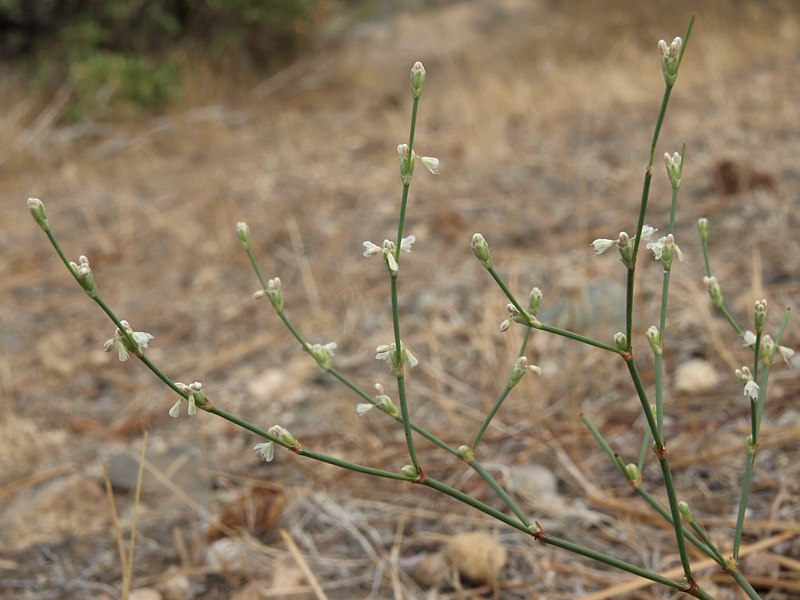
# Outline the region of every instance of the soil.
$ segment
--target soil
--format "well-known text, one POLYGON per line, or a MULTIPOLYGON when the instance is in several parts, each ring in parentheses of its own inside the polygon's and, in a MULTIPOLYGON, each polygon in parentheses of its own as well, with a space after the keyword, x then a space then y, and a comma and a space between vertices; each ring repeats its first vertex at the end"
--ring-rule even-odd
MULTIPOLYGON (((318 368, 275 315, 268 301, 251 299, 259 284, 234 232, 237 221, 247 221, 264 277, 280 276, 287 315, 309 343, 337 342, 334 366, 372 396, 376 381, 398 402, 395 380, 374 349, 392 340, 389 281, 379 258, 364 259, 362 242, 395 238, 401 191, 395 146, 407 141, 411 107, 408 68, 419 59, 429 72, 417 119, 415 150, 442 160, 436 177, 418 164, 411 189, 405 233, 417 236, 412 253, 402 255, 399 283, 402 338, 421 363, 407 374, 411 419, 454 447, 469 443, 504 385, 521 345, 522 327, 500 333, 507 300, 469 249, 474 231, 488 239, 496 268, 522 300, 534 284, 544 292, 540 320, 607 342, 624 327, 625 271, 613 251, 594 257, 590 241, 635 230, 649 146, 663 90, 656 41, 682 35, 695 3, 474 1, 443 2, 416 12, 390 11, 311 51, 286 70, 259 81, 196 68, 187 72, 187 96, 165 114, 67 126, 59 121, 64 93, 42 102, 25 92, 24 75, 6 68, 0 86, 2 244, 0 328, 0 596, 7 598, 116 598, 124 586, 118 539, 136 531, 131 588, 137 598, 670 598, 680 595, 547 545, 426 487, 350 473, 278 449, 268 464, 252 448, 263 439, 210 414, 167 416, 175 398, 137 359, 122 363, 102 349, 115 327, 74 282, 24 206, 28 196, 44 200, 52 229, 70 260, 88 256, 103 299, 120 317, 155 336, 145 354, 168 376, 185 383, 200 380, 214 405, 266 429, 280 423, 308 449, 395 472, 409 461, 401 426, 377 411, 357 416, 358 397, 318 368), (454 535, 485 532, 508 556, 498 575, 479 582, 455 575, 441 554, 454 535), (136 500, 141 448, 147 460, 136 500)), ((785 307, 796 315, 800 283, 800 170, 796 158, 800 142, 800 10, 790 1, 702 5, 658 145, 646 222, 667 231, 671 193, 660 156, 687 147, 675 234, 686 260, 673 266, 665 346, 665 432, 676 488, 726 557, 730 555, 750 428, 749 404, 734 373, 753 358, 708 299, 696 222, 703 215, 711 222, 711 263, 732 316, 750 330, 754 300, 769 300, 768 332, 775 336, 785 307)), ((638 461, 646 421, 627 371, 615 355, 537 330, 530 338, 526 356, 544 372, 528 376, 513 390, 481 442, 477 457, 546 532, 681 579, 673 529, 636 496, 580 420, 589 417, 626 463, 638 461)), ((764 599, 800 597, 800 377, 778 359, 772 367, 739 565, 764 599)), ((649 254, 637 265, 635 349, 647 393, 654 396, 653 362, 643 332, 658 320, 662 271, 649 254)), ((427 474, 503 511, 504 505, 468 466, 420 438, 416 447, 427 474)), ((698 582, 716 598, 742 598, 732 578, 691 547, 698 582)), ((643 475, 643 487, 666 503, 658 461, 650 454, 643 475)), ((796 348, 800 339, 793 319, 781 343, 796 348)))

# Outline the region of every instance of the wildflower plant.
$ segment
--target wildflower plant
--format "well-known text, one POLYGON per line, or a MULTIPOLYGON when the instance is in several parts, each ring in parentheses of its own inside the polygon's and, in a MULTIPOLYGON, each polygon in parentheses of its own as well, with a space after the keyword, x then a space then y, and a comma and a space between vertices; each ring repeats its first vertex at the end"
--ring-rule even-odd
POLYGON ((379 244, 363 241, 364 257, 381 255, 386 270, 391 306, 392 340, 375 348, 375 359, 386 362, 395 381, 391 392, 377 382, 374 396, 335 367, 336 342, 310 343, 286 313, 279 277, 265 278, 253 254, 250 228, 242 221, 235 226, 237 235, 261 285, 254 298, 266 297, 285 327, 322 370, 348 388, 358 400, 354 410, 361 416, 373 411, 382 412, 403 428, 408 464, 385 469, 349 461, 307 447, 280 424, 266 428, 244 420, 211 402, 200 382, 185 384, 170 379, 144 353, 154 336, 133 330, 129 323, 119 318, 103 301, 87 258, 82 255, 77 263, 67 260, 53 233, 42 201, 29 198, 28 208, 79 286, 98 304, 116 326, 115 334, 105 344, 106 351, 117 350, 120 361, 135 356, 179 397, 168 413, 178 418, 185 402, 188 416, 200 410, 228 420, 264 440, 252 447, 263 460, 271 461, 278 446, 310 459, 368 475, 426 486, 470 506, 541 542, 581 555, 698 598, 713 598, 696 580, 687 548, 691 544, 725 570, 749 599, 760 597, 739 569, 738 562, 770 373, 776 353, 788 361, 794 351, 779 344, 789 321, 787 310, 773 339, 767 332, 767 300, 755 302, 752 330, 741 327, 726 307, 719 283, 712 271, 708 252, 710 225, 705 218, 698 222, 706 273, 703 279, 713 303, 752 355, 752 363, 735 370, 751 408, 751 430, 744 443, 745 465, 736 528, 728 555, 712 540, 675 485, 664 427, 664 348, 667 343, 667 313, 671 272, 685 257, 676 241, 675 218, 687 149, 664 154, 666 175, 672 189, 669 222, 662 237, 654 238, 658 230, 646 222, 651 183, 656 171, 656 151, 663 122, 693 25, 690 20, 683 38, 658 42, 665 88, 653 134, 642 186, 640 207, 633 236, 623 231, 614 238, 595 239, 590 246, 598 256, 616 245, 626 280, 625 322, 611 340, 600 340, 543 322, 537 317, 545 296, 534 286, 525 301, 516 297, 494 265, 488 241, 478 232, 471 237, 471 250, 506 298, 508 315, 500 324, 500 331, 523 328, 519 351, 502 390, 474 435, 456 448, 410 418, 411 399, 406 386, 406 372, 421 360, 403 343, 399 300, 403 255, 411 251, 416 238, 405 231, 409 192, 418 160, 432 175, 439 172, 440 160, 415 153, 415 135, 417 115, 427 75, 419 61, 411 69, 412 106, 408 141, 397 146, 402 187, 396 236, 379 244), (558 335, 620 357, 627 370, 647 424, 637 459, 627 463, 586 415, 581 419, 636 494, 672 527, 684 577, 678 580, 547 532, 533 516, 528 514, 480 462, 482 437, 509 395, 524 376, 541 374, 541 368, 530 363, 525 352, 532 333, 558 335), (422 436, 444 452, 466 464, 479 475, 505 506, 502 511, 427 474, 424 458, 417 453, 416 440, 422 436), (662 268, 662 291, 658 323, 649 327, 642 340, 633 329, 635 283, 643 244, 662 268), (654 357, 655 390, 654 399, 646 390, 634 352, 634 341, 647 343, 654 357), (664 506, 644 485, 641 475, 650 454, 658 462, 668 502, 664 506))

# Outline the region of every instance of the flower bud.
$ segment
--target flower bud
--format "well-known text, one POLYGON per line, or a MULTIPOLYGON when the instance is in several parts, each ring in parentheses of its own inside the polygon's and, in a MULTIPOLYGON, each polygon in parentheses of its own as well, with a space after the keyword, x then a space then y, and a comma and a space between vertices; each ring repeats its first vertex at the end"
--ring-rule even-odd
POLYGON ((236 226, 237 234, 244 249, 248 252, 251 248, 250 233, 249 227, 246 222, 238 222, 236 226))
POLYGON ((488 244, 481 233, 475 233, 472 238, 471 245, 473 251, 484 267, 488 269, 492 267, 492 263, 488 244))
POLYGON ((692 512, 688 504, 684 501, 678 501, 678 509, 682 517, 686 522, 692 524, 694 520, 692 512))
POLYGON ((683 168, 682 155, 676 152, 672 155, 665 153, 664 158, 668 177, 672 186, 673 190, 678 190, 680 187, 683 168))
POLYGON ((471 462, 474 458, 474 454, 471 448, 465 445, 458 446, 457 453, 460 458, 466 462, 471 462))
POLYGON ((281 313, 283 309, 283 301, 281 289, 281 281, 279 277, 275 277, 267 281, 267 287, 266 294, 275 309, 278 313, 281 313))
POLYGON ((70 261, 69 265, 79 283, 86 293, 88 295, 93 298, 97 298, 97 286, 91 269, 87 257, 83 255, 79 257, 79 262, 77 263, 70 261))
POLYGON ((707 277, 703 277, 703 283, 707 286, 708 292, 713 304, 716 308, 721 309, 723 305, 723 296, 718 281, 715 276, 707 277))
POLYGON ((663 351, 662 348, 662 343, 660 333, 656 326, 652 326, 647 330, 646 335, 647 339, 653 352, 655 356, 661 355, 663 351))
POLYGON ((418 61, 414 63, 411 69, 410 75, 412 94, 414 98, 418 98, 421 96, 424 86, 426 78, 426 70, 421 62, 418 61))
POLYGON ((28 198, 27 205, 30 212, 36 222, 44 232, 49 232, 49 222, 43 202, 39 199, 35 198, 28 198))
POLYGON ((542 292, 538 287, 534 287, 529 294, 529 312, 532 316, 536 316, 540 307, 543 296, 542 292))
POLYGON ((419 472, 415 466, 409 464, 402 467, 401 472, 408 477, 413 480, 417 480, 419 477, 419 472))
POLYGON ((627 342, 627 338, 625 334, 621 332, 617 332, 614 336, 613 339, 616 348, 622 351, 627 351, 628 349, 627 342))
POLYGON ((288 448, 293 449, 297 448, 299 444, 296 438, 286 429, 279 425, 275 425, 268 430, 268 433, 277 438, 281 443, 283 445, 288 448))
POLYGON ((401 144, 397 146, 400 162, 400 170, 401 180, 404 185, 410 185, 411 180, 415 166, 414 155, 407 144, 401 144))
POLYGON ((625 474, 628 480, 632 482, 637 482, 640 478, 640 472, 637 465, 630 463, 625 466, 625 474))
POLYGON ((755 302, 754 307, 754 322, 756 333, 763 333, 765 327, 767 312, 767 301, 763 299, 755 302))
POLYGON ((709 233, 709 223, 707 218, 703 217, 703 218, 698 219, 697 225, 699 234, 702 242, 707 242, 709 233))

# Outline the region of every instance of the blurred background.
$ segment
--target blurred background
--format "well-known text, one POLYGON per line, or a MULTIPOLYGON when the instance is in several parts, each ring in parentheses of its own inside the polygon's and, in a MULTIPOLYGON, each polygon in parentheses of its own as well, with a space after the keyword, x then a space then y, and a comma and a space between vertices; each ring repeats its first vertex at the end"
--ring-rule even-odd
MULTIPOLYGON (((380 261, 362 258, 362 241, 394 238, 401 190, 395 147, 407 140, 411 106, 408 72, 415 60, 424 62, 429 76, 420 105, 415 150, 441 160, 441 175, 416 170, 405 231, 418 241, 404 261, 400 285, 403 338, 421 361, 409 376, 412 418, 454 446, 469 442, 500 391, 518 350, 521 331, 498 332, 507 303, 468 248, 476 230, 489 240, 496 267, 523 298, 534 284, 544 291, 542 319, 607 341, 624 325, 624 274, 615 256, 592 256, 590 241, 635 229, 642 177, 663 87, 656 42, 683 34, 691 14, 698 16, 656 154, 688 148, 675 238, 687 257, 673 272, 667 348, 667 435, 679 488, 728 554, 750 413, 733 370, 751 359, 709 304, 695 222, 702 215, 711 221, 712 264, 733 315, 748 329, 754 299, 768 298, 773 334, 784 306, 796 311, 800 279, 798 224, 800 123, 800 8, 791 0, 687 2, 484 0, 419 1, 331 0, 13 1, 0 1, 0 275, 0 596, 11 598, 114 598, 123 579, 104 470, 124 534, 137 530, 132 586, 142 598, 671 598, 655 587, 618 590, 629 578, 527 538, 426 489, 364 478, 278 451, 267 465, 251 449, 260 440, 208 414, 168 419, 173 399, 141 365, 101 351, 115 327, 77 287, 24 207, 30 195, 45 201, 52 229, 71 260, 87 254, 104 300, 136 329, 156 335, 148 354, 175 381, 202 381, 212 402, 265 428, 281 423, 307 447, 373 466, 396 470, 408 461, 401 429, 377 412, 356 416, 357 398, 320 372, 276 319, 269 304, 250 298, 259 285, 235 234, 237 220, 249 222, 256 255, 267 277, 281 276, 287 313, 310 343, 337 342, 336 366, 369 392, 377 381, 394 397, 391 372, 374 358, 374 347, 392 340, 388 283, 380 261), (465 532, 481 532, 475 560, 505 556, 494 573, 470 576, 456 544, 465 532), (145 431, 147 464, 140 501, 133 494, 145 431)), ((545 370, 516 387, 485 437, 479 459, 550 532, 666 573, 678 564, 671 531, 641 506, 579 421, 589 415, 627 462, 636 462, 644 426, 633 388, 617 360, 559 338, 535 333, 527 357, 545 370)), ((770 387, 747 534, 744 571, 768 599, 800 595, 798 376, 776 363, 770 387)), ((422 442, 418 450, 428 473, 499 507, 491 492, 462 465, 422 442)), ((656 320, 662 279, 657 262, 641 263, 637 295, 639 336, 656 320)), ((670 189, 659 159, 646 221, 664 232, 668 224, 670 189)), ((707 568, 699 578, 717 598, 739 598, 724 574, 707 568)), ((640 368, 652 387, 652 365, 643 337, 638 338, 640 368)), ((647 488, 660 493, 660 474, 651 464, 645 472, 647 488)), ((783 343, 797 347, 797 325, 792 322, 783 343)))

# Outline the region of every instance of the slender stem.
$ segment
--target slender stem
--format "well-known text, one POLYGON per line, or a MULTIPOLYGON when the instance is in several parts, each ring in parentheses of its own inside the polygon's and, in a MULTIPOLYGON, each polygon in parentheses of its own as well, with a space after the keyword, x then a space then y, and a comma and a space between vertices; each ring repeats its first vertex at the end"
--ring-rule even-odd
MULTIPOLYGON (((744 330, 739 325, 722 302, 719 306, 715 306, 734 330, 739 337, 743 337, 744 330)), ((701 245, 702 247, 707 277, 712 277, 712 272, 707 239, 701 238, 701 245)))
MULTIPOLYGON (((616 454, 602 435, 587 416, 581 416, 582 420, 594 437, 602 449, 607 453, 622 475, 627 478, 624 461, 616 454)), ((721 566, 725 567, 725 561, 720 552, 706 536, 704 536, 705 543, 684 529, 684 534, 688 540, 709 557, 714 558, 721 566)), ((648 492, 643 488, 639 482, 630 482, 636 493, 643 499, 667 521, 672 525, 673 523, 673 518, 670 512, 665 508, 648 492)))
POLYGON ((519 506, 509 495, 505 490, 484 468, 479 462, 473 459, 468 463, 484 480, 496 493, 512 511, 526 528, 530 528, 530 522, 525 515, 519 506))
MULTIPOLYGON (((329 370, 330 374, 364 400, 376 406, 377 408, 382 409, 381 405, 348 378, 335 368, 329 370)), ((456 457, 460 457, 458 451, 435 435, 429 432, 425 429, 417 425, 412 422, 410 426, 412 430, 424 437, 443 450, 456 457)), ((402 423, 402 416, 393 417, 397 422, 402 423)), ((391 417, 389 413, 381 411, 391 417)))
POLYGON ((623 353, 615 347, 582 335, 553 326, 542 323, 528 313, 522 306, 518 300, 508 287, 502 278, 493 267, 488 267, 487 270, 501 289, 508 300, 528 322, 527 326, 581 342, 591 346, 617 354, 623 353))
POLYGON ((395 370, 400 407, 404 432, 409 455, 414 467, 419 471, 420 467, 416 454, 411 428, 411 424, 405 387, 404 368, 405 357, 403 351, 400 335, 399 324, 398 296, 397 291, 397 278, 393 276, 391 279, 391 291, 392 307, 396 354, 395 362, 398 366, 395 370))
POLYGON ((475 436, 471 445, 471 448, 474 453, 478 444, 493 418, 499 410, 503 402, 510 392, 512 388, 507 385, 505 387, 484 420, 479 430, 475 436))
POLYGON ((252 251, 250 248, 246 249, 246 253, 253 268, 261 285, 263 291, 266 292, 267 290, 267 285, 258 266, 252 251))
POLYGON ((658 428, 652 411, 650 407, 645 388, 640 375, 632 357, 629 356, 624 359, 637 393, 641 405, 657 450, 663 448, 664 444, 663 437, 658 428))
POLYGON ((761 596, 757 592, 742 574, 738 568, 736 569, 730 569, 731 574, 740 586, 751 600, 761 600, 761 596))
POLYGON ((303 448, 297 449, 293 448, 268 432, 253 424, 217 407, 211 407, 207 412, 214 414, 240 427, 296 452, 297 454, 349 470, 385 478, 406 481, 412 481, 409 477, 401 473, 397 473, 369 467, 303 448))
POLYGON ((732 552, 733 560, 738 562, 739 550, 743 533, 743 529, 746 510, 748 505, 756 454, 756 447, 748 444, 748 450, 738 510, 737 513, 737 519, 732 552))
POLYGON ((641 233, 645 220, 653 171, 655 151, 671 93, 672 87, 668 85, 665 88, 655 128, 652 137, 648 163, 644 176, 639 213, 635 234, 632 259, 628 270, 626 292, 626 334, 628 342, 628 352, 631 348, 632 341, 633 307, 636 261, 641 241, 641 233))
POLYGON ((678 506, 677 496, 673 479, 667 458, 666 452, 659 454, 659 462, 661 466, 670 509, 672 517, 672 524, 675 531, 679 554, 687 581, 692 582, 693 578, 684 536, 685 534, 678 506))
MULTIPOLYGON (((432 478, 426 478, 423 484, 460 501, 518 530, 534 536, 540 542, 564 549, 655 582, 683 591, 687 591, 687 585, 605 554, 565 540, 525 526, 524 524, 454 488, 432 478)), ((697 596, 705 598, 709 596, 697 596)))

